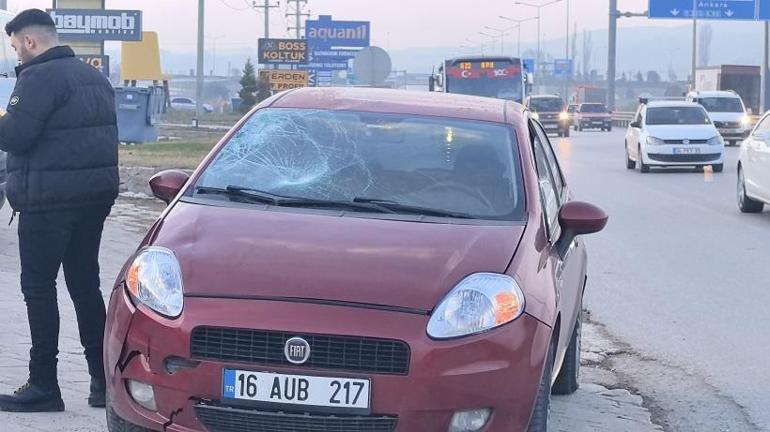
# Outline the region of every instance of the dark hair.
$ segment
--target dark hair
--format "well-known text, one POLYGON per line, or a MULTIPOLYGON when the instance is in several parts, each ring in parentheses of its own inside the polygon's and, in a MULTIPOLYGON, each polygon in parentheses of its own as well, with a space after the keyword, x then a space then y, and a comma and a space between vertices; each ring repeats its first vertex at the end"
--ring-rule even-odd
POLYGON ((5 25, 5 31, 10 37, 13 33, 17 33, 30 26, 36 26, 49 27, 56 34, 56 27, 55 23, 49 14, 39 9, 28 9, 20 13, 5 25))

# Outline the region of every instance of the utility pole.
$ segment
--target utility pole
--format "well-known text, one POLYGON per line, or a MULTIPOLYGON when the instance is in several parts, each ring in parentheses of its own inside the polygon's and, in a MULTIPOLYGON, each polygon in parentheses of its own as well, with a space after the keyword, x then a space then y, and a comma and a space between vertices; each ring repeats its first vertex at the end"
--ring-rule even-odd
POLYGON ((254 0, 253 5, 254 9, 262 9, 262 13, 264 14, 264 37, 269 39, 269 21, 270 9, 277 8, 280 6, 280 2, 274 5, 270 4, 270 0, 264 0, 263 5, 258 5, 256 0, 254 0))
POLYGON ((693 7, 692 12, 693 16, 692 49, 692 61, 691 80, 691 84, 690 91, 695 91, 696 81, 697 55, 697 0, 693 0, 693 7))
POLYGON ((7 10, 7 0, 0 0, 0 9, 5 10, 7 10))
POLYGON ((607 74, 608 90, 607 103, 609 111, 614 111, 615 107, 615 101, 616 56, 617 23, 618 17, 617 0, 609 0, 609 24, 608 57, 608 65, 607 74))
MULTIPOLYGON (((566 30, 565 37, 566 41, 565 52, 565 57, 566 61, 570 62, 569 47, 570 49, 570 0, 566 0, 566 30)), ((569 85, 570 81, 571 73, 564 73, 564 97, 568 104, 569 102, 569 85)), ((572 68, 574 71, 574 64, 572 68)))
POLYGON ((291 3, 294 3, 294 13, 287 13, 286 17, 295 16, 295 27, 288 27, 288 31, 295 30, 296 32, 296 39, 302 39, 302 31, 305 29, 301 22, 302 17, 308 17, 311 15, 307 13, 303 13, 303 7, 307 2, 307 0, 287 0, 291 3))
POLYGON ((196 128, 198 125, 202 110, 202 100, 204 84, 204 29, 205 7, 205 0, 199 0, 198 5, 198 24, 197 47, 197 65, 196 88, 196 112, 193 122, 196 128))
POLYGON ((760 105, 760 115, 769 109, 770 102, 768 99, 768 64, 770 61, 770 54, 769 50, 770 40, 770 22, 766 21, 764 23, 763 57, 761 69, 761 82, 760 105))

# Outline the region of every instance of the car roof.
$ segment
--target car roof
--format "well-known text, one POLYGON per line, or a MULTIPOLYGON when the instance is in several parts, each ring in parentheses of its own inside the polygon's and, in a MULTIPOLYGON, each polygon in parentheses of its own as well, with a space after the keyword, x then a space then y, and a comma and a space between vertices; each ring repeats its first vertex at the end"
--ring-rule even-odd
POLYGON ((731 91, 719 90, 712 90, 710 91, 698 91, 690 93, 690 95, 694 95, 700 97, 714 97, 735 98, 741 98, 737 93, 731 91))
POLYGON ((678 101, 664 101, 650 101, 646 104, 648 108, 663 107, 702 107, 701 105, 694 102, 678 101))
POLYGON ((272 102, 271 107, 286 108, 339 110, 402 114, 425 115, 504 123, 509 122, 516 116, 523 118, 524 107, 514 102, 500 99, 445 93, 372 88, 341 87, 315 88, 307 87, 284 92, 272 102))
POLYGON ((549 98, 556 98, 561 99, 561 96, 560 96, 556 94, 541 94, 537 95, 531 95, 530 98, 532 99, 549 98))

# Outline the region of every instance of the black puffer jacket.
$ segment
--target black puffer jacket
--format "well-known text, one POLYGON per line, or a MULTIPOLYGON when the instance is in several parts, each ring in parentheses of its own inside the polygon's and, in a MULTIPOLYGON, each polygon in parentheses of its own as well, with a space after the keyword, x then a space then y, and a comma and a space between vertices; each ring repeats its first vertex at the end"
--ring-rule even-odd
POLYGON ((8 152, 7 165, 8 175, 6 189, 8 200, 14 210, 21 212, 36 212, 94 205, 112 204, 117 197, 119 184, 117 123, 113 88, 107 79, 94 68, 78 60, 70 47, 61 46, 49 50, 33 60, 17 68, 18 79, 5 116, 0 119, 0 149, 8 152))

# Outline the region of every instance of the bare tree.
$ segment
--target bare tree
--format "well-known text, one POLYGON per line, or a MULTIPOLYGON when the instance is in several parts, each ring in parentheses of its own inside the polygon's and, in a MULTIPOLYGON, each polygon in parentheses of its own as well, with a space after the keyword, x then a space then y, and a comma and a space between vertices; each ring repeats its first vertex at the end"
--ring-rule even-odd
POLYGON ((699 66, 708 66, 709 64, 711 48, 711 44, 713 37, 713 30, 711 25, 707 24, 700 29, 699 36, 699 45, 698 49, 699 53, 699 66))
POLYGON ((578 36, 577 31, 577 23, 573 23, 573 31, 571 43, 571 59, 575 62, 577 58, 577 40, 578 36))

